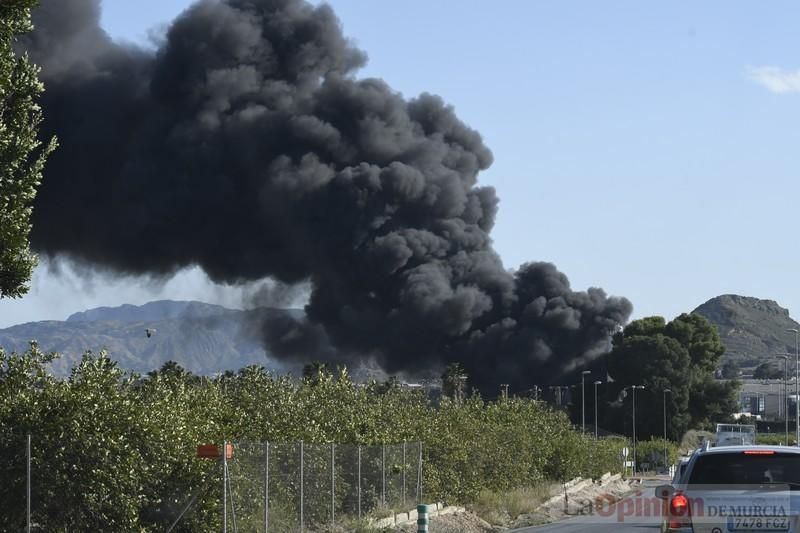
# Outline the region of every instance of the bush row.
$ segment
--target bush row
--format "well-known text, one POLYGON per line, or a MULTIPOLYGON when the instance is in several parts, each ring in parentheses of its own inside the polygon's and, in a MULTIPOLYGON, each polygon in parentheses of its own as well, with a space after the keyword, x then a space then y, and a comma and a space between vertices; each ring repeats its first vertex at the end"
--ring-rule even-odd
MULTIPOLYGON (((565 415, 533 400, 512 398, 487 403, 475 395, 458 404, 446 399, 434 408, 422 391, 411 392, 395 382, 355 385, 343 369, 334 374, 322 370, 298 383, 287 377, 277 377, 256 366, 211 379, 193 376, 172 363, 144 377, 124 373, 104 354, 86 354, 67 379, 56 379, 44 370, 54 356, 42 353, 35 345, 25 354, 0 354, 0 478, 7 481, 0 486, 0 523, 15 531, 23 522, 25 503, 24 435, 33 435, 33 508, 35 521, 44 530, 164 531, 183 502, 192 494, 202 494, 220 477, 217 465, 194 457, 199 443, 231 441, 381 444, 421 440, 424 452, 425 499, 467 503, 483 489, 504 490, 534 485, 543 480, 563 480, 577 476, 596 477, 606 471, 619 471, 622 439, 596 441, 575 431, 565 415)), ((202 498, 176 531, 213 531, 221 528, 218 498, 202 498)))

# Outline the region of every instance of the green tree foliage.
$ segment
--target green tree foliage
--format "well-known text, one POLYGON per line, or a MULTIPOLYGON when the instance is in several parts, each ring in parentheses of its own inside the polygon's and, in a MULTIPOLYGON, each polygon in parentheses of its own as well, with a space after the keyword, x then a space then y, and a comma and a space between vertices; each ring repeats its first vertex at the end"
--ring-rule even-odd
POLYGON ((0 298, 7 297, 16 298, 26 293, 36 259, 30 250, 28 239, 31 228, 32 203, 35 197, 46 158, 55 146, 55 140, 43 147, 37 136, 42 117, 41 111, 36 101, 44 88, 38 79, 38 68, 29 62, 27 57, 16 56, 13 47, 15 37, 31 29, 30 11, 36 0, 4 0, 0 5, 0 298))
POLYGON ((460 399, 465 393, 467 375, 461 364, 457 363, 451 363, 446 368, 441 377, 442 381, 442 392, 445 397, 453 399, 460 399))
POLYGON ((784 375, 782 365, 778 365, 770 362, 765 362, 758 365, 755 369, 753 375, 754 379, 782 379, 784 375))
POLYGON ((607 358, 608 372, 615 381, 604 386, 605 405, 601 409, 603 426, 628 435, 632 433, 632 405, 631 385, 643 385, 646 389, 637 391, 637 438, 662 437, 665 402, 668 420, 668 437, 676 441, 689 428, 711 428, 713 423, 727 420, 736 409, 736 393, 738 381, 721 382, 714 379, 714 374, 724 349, 716 330, 704 317, 692 314, 683 314, 668 323, 661 317, 648 317, 633 322, 614 337, 614 348, 607 358), (664 389, 670 389, 671 393, 663 394, 664 389))
POLYGON ((723 365, 721 369, 721 374, 724 379, 735 379, 739 377, 741 373, 739 366, 736 362, 732 360, 727 360, 723 365))
MULTIPOLYGON (((197 503, 176 532, 220 531, 219 464, 196 457, 196 445, 224 441, 281 443, 303 441, 309 446, 332 443, 375 444, 422 441, 426 499, 469 503, 482 489, 501 490, 529 486, 545 479, 562 480, 578 475, 595 477, 618 468, 623 439, 594 441, 574 431, 564 413, 551 410, 541 402, 516 397, 485 403, 477 394, 458 402, 447 399, 436 409, 422 391, 412 391, 394 382, 355 385, 344 368, 335 375, 320 367, 312 380, 293 381, 253 366, 212 379, 195 376, 171 362, 144 377, 124 373, 105 353, 85 355, 67 379, 55 379, 45 371, 53 357, 34 346, 23 354, 7 354, 0 349, 0 475, 0 531, 22 531, 25 505, 25 434, 33 435, 33 518, 43 531, 165 531, 191 496, 198 495, 197 503)), ((254 502, 260 497, 263 472, 259 469, 251 483, 254 502)), ((246 481, 237 476, 237 490, 247 490, 246 481)), ((289 484, 274 490, 297 491, 296 486, 289 484)), ((286 456, 287 461, 297 460, 295 454, 286 456)))
POLYGON ((667 455, 667 465, 676 464, 680 457, 680 449, 677 443, 661 438, 653 438, 649 440, 637 442, 636 450, 637 464, 649 469, 654 470, 664 465, 664 456, 665 450, 667 455))
MULTIPOLYGON (((787 445, 787 437, 785 432, 779 433, 756 433, 756 443, 766 445, 787 445)), ((796 446, 796 439, 794 433, 790 432, 788 436, 788 446, 796 446)), ((746 420, 741 423, 755 423, 755 420, 746 420)))

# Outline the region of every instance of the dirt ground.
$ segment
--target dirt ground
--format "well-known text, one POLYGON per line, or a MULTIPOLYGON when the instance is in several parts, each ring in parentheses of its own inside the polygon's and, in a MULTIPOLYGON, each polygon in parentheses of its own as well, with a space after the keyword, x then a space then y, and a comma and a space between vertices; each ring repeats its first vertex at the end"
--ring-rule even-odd
MULTIPOLYGON (((627 480, 617 479, 605 484, 592 484, 583 488, 577 492, 570 494, 566 508, 560 496, 552 499, 539 507, 536 511, 516 517, 510 525, 512 529, 555 522, 567 517, 583 514, 590 510, 588 506, 599 497, 609 498, 615 501, 621 499, 634 488, 627 480)), ((463 512, 431 517, 430 531, 438 533, 492 533, 504 531, 508 528, 497 526, 493 526, 472 512, 463 512)), ((414 533, 418 530, 416 524, 407 524, 402 526, 397 526, 386 531, 401 533, 414 533)))
MULTIPOLYGON (((492 533, 501 530, 494 528, 488 523, 472 513, 468 512, 464 512, 432 517, 429 526, 430 531, 438 533, 492 533)), ((416 524, 408 524, 406 525, 397 527, 391 531, 407 533, 416 533, 417 529, 416 524)))
POLYGON ((592 504, 600 497, 607 501, 618 501, 633 490, 634 486, 628 480, 617 479, 602 485, 596 483, 584 488, 576 493, 570 494, 566 504, 560 496, 552 499, 541 506, 532 513, 524 514, 516 518, 511 525, 512 528, 518 528, 545 524, 554 522, 570 516, 575 516, 591 512, 592 504))

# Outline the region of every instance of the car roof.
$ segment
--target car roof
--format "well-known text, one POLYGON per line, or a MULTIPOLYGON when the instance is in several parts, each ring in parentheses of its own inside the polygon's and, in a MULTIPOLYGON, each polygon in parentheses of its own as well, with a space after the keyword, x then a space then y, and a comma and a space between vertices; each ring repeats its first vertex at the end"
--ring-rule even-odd
POLYGON ((783 453, 800 454, 800 447, 790 446, 762 445, 737 445, 733 446, 727 446, 711 447, 707 449, 701 449, 697 451, 695 455, 719 454, 730 453, 740 453, 752 450, 767 451, 771 451, 783 453))

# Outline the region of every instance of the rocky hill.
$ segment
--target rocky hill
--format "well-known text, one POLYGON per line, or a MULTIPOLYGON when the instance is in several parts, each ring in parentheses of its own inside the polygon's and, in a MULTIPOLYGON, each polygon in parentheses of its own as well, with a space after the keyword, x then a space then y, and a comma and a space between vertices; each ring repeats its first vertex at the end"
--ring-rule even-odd
POLYGON ((159 368, 166 361, 173 360, 195 373, 207 375, 231 369, 235 370, 251 364, 263 365, 278 371, 286 370, 269 359, 260 339, 259 324, 270 315, 286 315, 301 316, 304 311, 293 309, 259 309, 243 311, 197 302, 181 302, 165 300, 138 306, 128 305, 112 308, 97 308, 74 314, 65 321, 47 321, 26 323, 0 330, 0 345, 8 351, 21 351, 27 348, 30 340, 36 339, 43 350, 60 352, 63 356, 54 362, 52 369, 57 375, 65 375, 85 350, 98 351, 105 348, 123 368, 143 373, 159 368), (151 329, 151 337, 146 336, 146 329, 151 329))
POLYGON ((715 297, 696 308, 693 312, 703 316, 718 327, 721 339, 726 348, 726 353, 723 357, 723 361, 732 359, 742 367, 752 367, 778 353, 788 352, 795 353, 795 334, 786 330, 800 327, 789 315, 789 311, 774 301, 730 294, 715 297))

